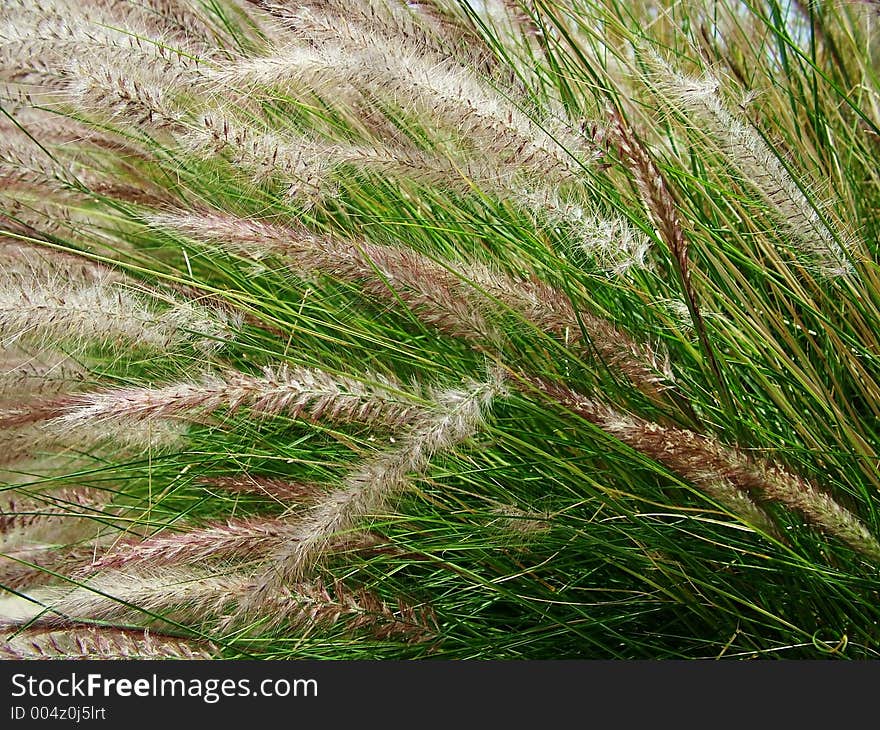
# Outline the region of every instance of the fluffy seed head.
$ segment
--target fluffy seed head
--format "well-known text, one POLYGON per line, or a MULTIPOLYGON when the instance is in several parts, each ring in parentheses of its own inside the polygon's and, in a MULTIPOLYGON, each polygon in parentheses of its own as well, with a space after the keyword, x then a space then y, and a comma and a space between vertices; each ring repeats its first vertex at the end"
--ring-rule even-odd
POLYGON ((245 616, 255 611, 262 601, 280 592, 286 584, 303 580, 326 552, 334 537, 351 530, 364 518, 381 510, 407 486, 412 474, 423 474, 434 454, 452 448, 475 433, 483 422, 484 414, 494 397, 505 390, 501 373, 494 373, 489 381, 437 392, 433 409, 426 412, 410 429, 395 448, 382 453, 355 468, 346 478, 343 486, 329 493, 303 518, 293 521, 288 527, 285 546, 271 563, 271 567, 257 580, 251 596, 242 604, 239 613, 245 616))
POLYGON ((212 659, 216 657, 215 649, 209 644, 201 644, 174 637, 140 631, 93 627, 78 627, 54 631, 35 629, 8 633, 0 638, 0 655, 8 659, 49 660, 53 659, 76 660, 129 660, 212 659))
POLYGON ((795 245, 816 260, 821 271, 830 276, 841 275, 851 271, 846 249, 851 244, 849 235, 832 229, 820 216, 818 209, 829 208, 827 204, 814 205, 777 154, 750 125, 728 109, 719 93, 720 81, 710 73, 705 73, 702 78, 690 77, 677 72, 659 58, 654 58, 662 98, 714 142, 744 181, 758 191, 785 227, 787 235, 795 245))

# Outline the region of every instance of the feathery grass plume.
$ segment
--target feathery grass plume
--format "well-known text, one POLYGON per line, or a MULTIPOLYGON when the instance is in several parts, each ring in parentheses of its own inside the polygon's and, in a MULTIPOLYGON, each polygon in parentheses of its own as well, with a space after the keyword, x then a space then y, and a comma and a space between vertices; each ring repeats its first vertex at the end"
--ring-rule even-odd
POLYGON ((286 544, 278 553, 265 571, 253 584, 252 591, 241 604, 238 618, 259 612, 262 603, 282 591, 285 585, 304 580, 322 558, 336 536, 356 528, 361 520, 385 508, 410 482, 412 475, 422 475, 437 452, 451 449, 478 431, 483 422, 484 414, 496 396, 505 391, 501 373, 493 373, 490 380, 436 393, 434 407, 413 424, 394 448, 367 460, 348 474, 342 487, 328 493, 306 516, 294 519, 287 527, 286 544))
POLYGON ((580 223, 569 218, 572 208, 563 204, 555 193, 547 189, 532 189, 535 184, 519 173, 501 170, 489 160, 464 157, 449 149, 439 153, 426 152, 391 129, 371 129, 367 141, 358 144, 331 139, 325 140, 286 128, 283 132, 269 132, 220 112, 209 112, 201 115, 201 124, 195 127, 182 127, 178 139, 183 148, 190 151, 220 154, 236 167, 241 167, 263 180, 274 178, 288 184, 287 195, 300 205, 310 206, 335 194, 336 186, 332 178, 351 166, 381 178, 414 182, 461 194, 473 193, 475 186, 530 210, 548 215, 560 225, 567 224, 577 232, 580 223))
POLYGON ((342 146, 332 146, 308 139, 291 132, 281 135, 264 131, 223 114, 207 112, 203 114, 199 125, 180 128, 177 138, 183 149, 192 152, 218 154, 228 160, 236 169, 241 168, 258 180, 276 179, 288 186, 285 195, 304 207, 311 207, 334 190, 330 177, 332 165, 346 161, 342 146))
POLYGON ((461 158, 448 151, 442 154, 429 154, 409 147, 389 145, 381 149, 335 145, 326 148, 327 160, 335 164, 353 165, 377 175, 401 181, 410 181, 463 195, 479 190, 482 195, 492 195, 523 210, 537 222, 562 232, 564 236, 590 256, 595 267, 611 274, 621 275, 634 268, 644 268, 650 247, 649 239, 619 216, 600 216, 589 212, 571 195, 561 195, 556 187, 546 187, 528 175, 504 172, 487 160, 461 158))
MULTIPOLYGON (((2 448, 0 452, 0 467, 6 466, 52 454, 79 453, 86 451, 96 454, 100 448, 112 446, 118 455, 126 454, 130 455, 151 454, 179 447, 186 437, 187 428, 184 423, 162 421, 161 422, 129 423, 123 428, 116 423, 94 423, 79 428, 74 434, 68 429, 56 426, 52 422, 40 423, 26 423, 20 426, 10 428, 2 432, 2 448)), ((0 469, 0 475, 4 474, 4 470, 0 469)))
POLYGON ((124 428, 113 422, 104 423, 96 422, 81 426, 74 434, 62 423, 48 422, 40 433, 46 438, 49 444, 54 443, 62 448, 71 449, 78 446, 93 449, 97 446, 108 443, 122 447, 124 453, 160 452, 164 450, 173 450, 181 444, 188 432, 186 424, 166 421, 154 422, 133 422, 125 424, 124 428))
POLYGON ((727 108, 719 93, 721 82, 707 70, 700 79, 680 74, 657 56, 653 62, 657 69, 654 80, 661 98, 674 109, 678 111, 720 149, 728 163, 741 175, 742 179, 762 195, 783 225, 794 249, 800 249, 816 259, 820 270, 827 276, 841 276, 853 270, 847 256, 851 243, 848 236, 830 228, 818 211, 831 207, 827 202, 814 205, 776 153, 753 127, 727 108))
POLYGON ((150 31, 163 36, 167 34, 172 38, 177 46, 181 44, 197 50, 212 48, 217 37, 223 35, 223 28, 209 22, 199 11, 199 6, 177 0, 150 0, 135 2, 119 2, 119 0, 98 0, 95 4, 111 9, 117 17, 121 16, 126 22, 126 26, 143 27, 150 31))
POLYGON ((70 575, 92 560, 96 554, 97 544, 102 540, 86 540, 70 545, 46 544, 31 544, 20 548, 5 550, 0 557, 0 591, 18 591, 30 589, 53 582, 57 575, 70 575))
POLYGON ((139 127, 145 125, 158 131, 178 129, 186 117, 178 105, 167 98, 172 90, 161 81, 132 75, 129 71, 111 66, 85 62, 73 71, 76 81, 69 89, 70 103, 78 105, 90 112, 101 114, 113 122, 127 122, 139 127))
MULTIPOLYGON (((220 112, 205 112, 198 125, 184 124, 182 115, 175 123, 164 117, 183 149, 193 152, 217 154, 261 180, 278 179, 287 185, 287 193, 298 205, 307 208, 334 194, 336 187, 332 177, 340 166, 353 166, 383 177, 412 181, 464 194, 471 193, 476 185, 549 220, 555 226, 562 226, 612 270, 621 271, 642 262, 644 241, 621 220, 604 222, 586 217, 582 207, 565 203, 555 191, 536 187, 521 176, 500 172, 497 167, 480 160, 457 159, 451 156, 426 153, 407 143, 392 144, 385 139, 384 146, 314 140, 287 129, 284 134, 268 133, 220 112)), ((34 152, 32 144, 21 144, 17 153, 8 148, 6 179, 18 181, 20 185, 50 182, 67 195, 79 184, 88 184, 90 189, 123 200, 151 205, 166 204, 170 201, 146 181, 138 187, 114 184, 87 167, 71 167, 34 152)), ((44 227, 53 216, 46 214, 41 221, 44 227)), ((146 116, 163 116, 155 111, 146 116)))
POLYGON ((483 319, 482 311, 490 315, 508 310, 547 333, 562 337, 569 346, 582 343, 613 368, 617 368, 647 395, 657 397, 662 381, 670 375, 660 355, 644 344, 636 342, 607 320, 587 312, 576 312, 569 298, 561 291, 535 278, 516 278, 476 263, 458 265, 438 262, 414 251, 366 243, 308 252, 302 249, 293 256, 314 269, 358 284, 371 295, 403 300, 424 321, 451 335, 498 346, 503 339, 493 322, 483 319))
POLYGON ((71 282, 93 282, 98 283, 121 282, 123 278, 121 274, 106 266, 79 255, 24 242, 0 237, 0 276, 11 281, 22 281, 28 279, 58 279, 62 277, 71 282))
MULTIPOLYGON (((410 46, 427 49, 434 53, 449 56, 462 57, 473 65, 478 66, 492 62, 482 40, 456 13, 456 7, 433 2, 418 2, 398 0, 367 0, 361 3, 353 3, 342 0, 304 0, 295 4, 266 0, 258 0, 258 4, 281 21, 295 22, 298 13, 307 10, 313 13, 330 14, 356 24, 360 27, 390 40, 403 38, 410 46)), ((332 32, 325 35, 312 34, 310 38, 316 43, 331 42, 336 39, 332 32)))
POLYGON ((264 608, 265 616, 260 626, 277 626, 285 622, 293 625, 326 629, 344 619, 347 633, 366 629, 373 638, 401 640, 410 643, 437 641, 439 632, 436 617, 430 607, 415 607, 399 599, 396 607, 390 606, 373 593, 363 588, 350 590, 340 580, 334 583, 332 593, 321 580, 297 585, 294 590, 286 588, 280 593, 270 598, 264 608))
MULTIPOLYGON (((93 211, 96 197, 102 199, 110 198, 120 202, 148 206, 168 206, 174 199, 150 182, 139 177, 134 184, 116 182, 110 178, 110 172, 96 170, 69 159, 63 162, 56 157, 53 163, 45 162, 37 155, 15 157, 0 151, 0 199, 6 208, 0 219, 0 231, 5 230, 42 240, 49 234, 76 241, 80 249, 93 250, 98 237, 105 238, 106 234, 98 233, 107 226, 107 221, 97 217, 93 211), (83 187, 88 187, 89 194, 82 192, 83 187)), ((131 247, 117 238, 114 242, 122 251, 130 251, 131 247)))
POLYGON ((205 114, 202 127, 190 129, 179 137, 185 149, 227 154, 230 162, 264 178, 275 176, 289 184, 287 194, 307 208, 334 192, 335 186, 330 178, 342 166, 352 166, 384 178, 415 182, 462 194, 472 193, 475 187, 509 201, 566 232, 606 270, 620 274, 632 267, 642 267, 650 245, 647 238, 619 217, 605 218, 588 214, 583 206, 565 201, 554 187, 538 185, 526 175, 502 170, 486 159, 470 159, 456 155, 450 150, 437 154, 428 153, 403 140, 383 139, 381 145, 351 144, 334 141, 320 142, 288 130, 282 135, 268 134, 219 114, 205 114))
POLYGON ((546 332, 563 337, 568 345, 582 341, 610 366, 618 369, 648 395, 656 396, 664 379, 671 377, 663 358, 644 344, 637 343, 607 320, 585 312, 576 312, 567 296, 549 285, 534 278, 518 278, 494 271, 486 265, 445 263, 409 249, 315 235, 308 231, 215 213, 160 213, 147 218, 152 224, 221 247, 239 255, 259 260, 273 253, 282 256, 299 276, 314 271, 359 285, 369 295, 395 302, 402 301, 423 321, 448 334, 497 347, 503 336, 486 316, 507 308, 546 332))
MULTIPOLYGON (((118 153, 126 158, 148 160, 148 153, 144 146, 131 139, 106 129, 96 128, 76 115, 19 104, 20 108, 6 108, 9 116, 0 117, 0 129, 4 137, 4 148, 28 145, 32 148, 41 146, 66 159, 85 155, 88 159, 95 153, 118 153)), ((120 182, 113 178, 109 178, 108 182, 120 182)))
POLYGON ((486 155, 513 171, 524 170, 561 182, 579 179, 585 164, 591 161, 596 153, 581 138, 563 125, 548 121, 536 123, 505 96, 484 83, 468 70, 426 50, 412 47, 398 39, 391 41, 339 16, 318 14, 305 9, 291 14, 288 24, 294 36, 302 39, 305 43, 277 49, 266 57, 230 63, 214 74, 217 83, 236 87, 281 86, 288 91, 328 88, 353 89, 442 124, 481 155, 486 155), (307 44, 316 36, 331 35, 335 42, 314 46, 307 44))
POLYGON ((198 101, 199 58, 191 59, 181 52, 169 50, 161 39, 150 39, 144 43, 138 38, 128 44, 130 48, 120 63, 120 49, 110 46, 91 53, 87 57, 78 56, 68 62, 69 83, 66 87, 64 97, 68 104, 78 110, 98 115, 115 123, 131 125, 138 131, 144 128, 153 133, 179 131, 186 122, 194 96, 198 101))
POLYGON ((254 414, 266 417, 279 415, 316 421, 324 419, 343 422, 357 422, 386 427, 402 427, 417 419, 422 409, 417 397, 407 396, 400 384, 381 376, 370 376, 364 381, 342 376, 335 376, 317 369, 282 366, 277 368, 265 367, 261 377, 235 371, 203 376, 198 381, 180 382, 154 388, 131 387, 76 394, 45 405, 35 416, 55 419, 52 425, 62 429, 113 423, 126 426, 130 423, 175 418, 184 419, 197 418, 221 409, 234 412, 245 406, 254 414))
POLYGON ((183 43, 208 42, 212 29, 201 15, 186 3, 175 0, 147 0, 135 2, 123 0, 46 0, 37 5, 26 0, 7 0, 0 12, 0 20, 19 26, 26 24, 39 28, 54 29, 65 22, 78 21, 93 21, 97 27, 115 21, 117 25, 104 30, 108 32, 114 27, 124 27, 141 29, 159 34, 171 33, 177 42, 183 43))
MULTIPOLYGON (((31 491, 21 492, 15 491, 9 494, 0 491, 0 531, 4 534, 17 527, 29 527, 45 515, 39 512, 40 506, 45 507, 54 503, 61 505, 90 508, 96 504, 104 502, 100 491, 90 487, 66 487, 41 493, 31 491)), ((52 516, 51 509, 47 516, 52 516)))
POLYGON ((691 276, 690 249, 679 215, 677 202, 664 177, 644 145, 637 137, 617 110, 608 110, 612 121, 610 133, 621 155, 635 179, 636 186, 654 224, 672 256, 689 312, 723 403, 732 411, 730 392, 707 331, 691 276))
MULTIPOLYGON (((125 625, 152 624, 159 626, 179 624, 197 627, 206 626, 223 617, 247 591, 250 583, 244 574, 231 572, 215 573, 186 568, 162 568, 157 570, 113 571, 102 573, 75 587, 63 586, 40 587, 23 596, 0 597, 0 626, 10 627, 26 625, 30 628, 65 628, 80 621, 99 621, 125 625)), ((419 610, 401 602, 396 611, 366 590, 350 593, 340 587, 336 597, 331 596, 321 583, 311 582, 285 588, 283 592, 272 596, 259 617, 270 625, 311 628, 331 625, 343 618, 349 631, 365 628, 382 637, 407 636, 415 642, 436 635, 436 624, 429 609, 419 610)))
POLYGON ((157 567, 163 565, 188 565, 201 564, 210 559, 240 557, 246 559, 253 559, 276 549, 283 540, 285 521, 279 518, 245 518, 187 530, 174 534, 162 534, 142 540, 128 541, 116 546, 93 561, 81 570, 80 575, 89 575, 104 569, 129 569, 133 566, 157 567))
POLYGON ((40 493, 25 493, 15 490, 8 494, 0 491, 0 549, 6 551, 32 544, 51 543, 70 543, 89 535, 94 536, 100 528, 95 521, 82 518, 105 515, 107 495, 99 490, 86 487, 71 487, 40 493))
MULTIPOLYGON (((0 556, 0 594, 8 591, 13 592, 49 583, 54 579, 53 573, 77 568, 83 561, 68 562, 58 559, 58 554, 70 552, 68 548, 61 548, 57 545, 33 545, 26 548, 4 551, 0 556)), ((86 557, 84 553, 81 557, 86 557)))
MULTIPOLYGON (((91 75, 99 69, 108 72, 115 53, 116 69, 128 71, 117 78, 139 76, 143 80, 190 68, 190 63, 182 50, 173 51, 175 44, 167 43, 160 35, 154 36, 143 26, 120 27, 118 19, 112 14, 102 13, 93 8, 67 6, 63 11, 42 9, 39 13, 21 13, 0 23, 0 67, 7 78, 14 81, 42 80, 65 96, 65 91, 81 88, 82 77, 91 75), (81 53, 88 48, 88 54, 81 53)), ((95 77, 90 81, 101 85, 101 79, 95 77)))
POLYGON ((41 240, 47 235, 56 235, 61 231, 70 228, 70 222, 73 217, 68 210, 63 207, 52 204, 41 204, 34 206, 27 205, 18 200, 12 200, 6 195, 0 192, 0 201, 6 208, 6 212, 0 214, 0 234, 10 234, 41 240))
MULTIPOLYGON (((207 561, 225 560, 254 561, 283 548, 289 525, 289 519, 260 517, 230 520, 201 527, 196 527, 173 534, 159 534, 142 540, 136 539, 118 543, 93 560, 79 564, 76 576, 85 577, 103 569, 126 569, 167 565, 203 565, 207 561)), ((328 547, 328 554, 383 552, 393 550, 381 537, 369 532, 359 533, 355 532, 336 536, 328 547)))
POLYGON ((594 266, 601 270, 620 276, 633 269, 641 269, 647 266, 646 259, 651 247, 649 238, 619 215, 598 215, 587 210, 583 204, 560 197, 555 190, 537 187, 527 188, 522 186, 519 190, 511 191, 514 200, 531 212, 536 213, 550 225, 561 230, 577 247, 591 258, 594 266))
POLYGON ((535 278, 515 278, 495 272, 485 266, 471 265, 463 268, 464 280, 483 290, 495 300, 519 314, 545 332, 562 337, 568 347, 579 345, 594 353, 609 367, 621 371, 640 391, 656 398, 665 382, 672 381, 673 376, 666 358, 646 344, 637 342, 620 330, 608 320, 585 311, 576 311, 569 297, 559 290, 535 278))
POLYGON ((331 179, 341 166, 352 166, 384 178, 415 182, 462 194, 472 193, 475 187, 521 207, 535 216, 564 231, 605 270, 621 275, 632 267, 643 267, 650 244, 647 237, 618 216, 604 217, 588 214, 582 205, 568 202, 553 188, 537 185, 525 175, 504 171, 484 159, 467 159, 448 152, 440 154, 427 153, 404 141, 383 140, 383 146, 316 141, 287 130, 283 135, 269 134, 219 115, 205 114, 202 127, 188 130, 179 137, 185 149, 226 154, 231 163, 257 175, 261 179, 276 177, 288 184, 287 194, 306 209, 335 192, 335 186, 331 179))
POLYGON ((209 643, 199 643, 176 637, 152 633, 147 630, 140 631, 98 627, 74 627, 55 631, 35 629, 13 632, 0 636, 0 657, 18 660, 95 660, 203 660, 217 658, 216 648, 209 643))
POLYGON ((302 276, 317 272, 361 285, 369 295, 396 302, 401 300, 425 321, 445 333, 478 341, 496 342, 499 336, 470 298, 460 291, 468 287, 459 277, 418 252, 355 241, 350 242, 327 236, 317 236, 301 228, 291 228, 216 213, 196 214, 161 214, 150 217, 152 222, 198 240, 216 244, 236 254, 259 260, 271 254, 282 255, 292 270, 302 276))
POLYGON ((200 568, 180 567, 152 569, 147 567, 137 571, 107 571, 94 575, 83 584, 39 587, 23 595, 0 598, 0 625, 8 627, 25 624, 44 627, 64 627, 82 620, 110 622, 120 625, 166 624, 171 623, 199 625, 208 617, 222 615, 229 606, 233 605, 247 583, 241 575, 229 572, 210 572, 200 568))
MULTIPOLYGON (((69 194, 75 187, 80 175, 87 181, 95 181, 95 176, 88 173, 83 166, 77 163, 62 152, 47 154, 47 148, 40 149, 17 134, 10 134, 0 141, 0 180, 5 193, 17 192, 21 194, 27 185, 38 191, 69 194)), ((69 197, 66 202, 72 202, 69 197)))
POLYGON ((413 181, 461 192, 470 192, 475 180, 482 182, 498 179, 497 170, 478 163, 449 160, 420 151, 409 144, 393 144, 388 139, 379 144, 355 144, 310 138, 288 129, 281 134, 262 131, 255 127, 217 114, 204 114, 202 127, 187 130, 179 135, 179 140, 184 149, 196 152, 209 152, 222 155, 233 165, 245 169, 259 180, 276 179, 287 185, 286 195, 299 206, 308 208, 337 194, 333 175, 342 173, 342 168, 352 166, 384 178, 413 181))
POLYGON ((113 346, 140 346, 166 350, 179 347, 188 341, 207 352, 215 349, 228 334, 228 326, 217 315, 189 302, 172 301, 163 311, 149 307, 146 298, 112 280, 88 283, 53 281, 35 279, 19 280, 3 277, 0 281, 0 343, 5 348, 14 344, 55 345, 63 343, 66 347, 85 348, 96 345, 113 346))
POLYGON ((646 259, 651 247, 650 241, 643 233, 632 226, 620 216, 586 216, 579 208, 566 221, 574 221, 574 229, 577 243, 583 251, 595 258, 599 267, 617 275, 622 275, 633 269, 646 268, 646 259))
MULTIPOLYGON (((45 449, 59 446, 58 442, 47 438, 37 426, 27 426, 3 433, 3 448, 0 452, 0 467, 13 465, 19 462, 31 460, 41 456, 45 456, 45 449)), ((0 475, 7 476, 8 471, 0 468, 0 475)))
POLYGON ((101 545, 112 536, 112 525, 118 513, 108 506, 108 495, 99 490, 86 487, 68 487, 40 493, 19 489, 5 489, 0 496, 0 586, 8 590, 32 587, 52 580, 55 574, 66 574, 91 561, 101 545))
POLYGON ((713 437, 676 427, 662 425, 623 413, 610 406, 582 395, 562 385, 535 378, 526 378, 529 383, 561 405, 589 421, 637 451, 662 464, 681 477, 692 482, 721 504, 746 518, 760 520, 754 527, 764 527, 770 522, 766 515, 749 497, 779 503, 798 512, 823 531, 841 540, 874 562, 880 562, 880 544, 858 517, 807 480, 776 464, 751 457, 739 447, 725 445, 713 437), (734 496, 731 486, 742 493, 734 496))
POLYGON ((200 479, 199 484, 206 489, 216 489, 232 493, 245 494, 260 496, 281 504, 297 504, 311 502, 325 489, 321 485, 290 481, 286 479, 243 473, 235 475, 200 479))
POLYGON ((20 108, 11 117, 0 117, 0 194, 10 201, 5 217, 35 216, 42 213, 41 225, 36 227, 43 230, 59 215, 58 207, 64 204, 70 228, 76 223, 89 228, 92 235, 101 225, 88 213, 95 209, 95 197, 110 197, 124 202, 145 205, 168 205, 175 197, 155 182, 136 172, 136 164, 142 164, 150 159, 147 149, 133 140, 105 130, 93 128, 77 117, 83 110, 77 103, 72 114, 29 107, 20 108), (47 189, 53 192, 51 207, 46 200, 47 189))
POLYGON ((0 429, 4 430, 17 428, 43 422, 63 415, 69 396, 62 396, 58 398, 50 398, 32 399, 24 403, 11 408, 0 408, 0 429))
MULTIPOLYGON (((82 2, 75 0, 49 0, 36 5, 25 0, 9 0, 0 11, 0 27, 11 36, 17 32, 25 39, 35 36, 34 40, 55 40, 79 36, 80 40, 101 43, 111 39, 116 39, 139 35, 146 37, 151 35, 162 36, 166 31, 155 23, 167 16, 155 7, 149 7, 150 3, 113 0, 89 0, 82 2), (149 19, 154 22, 143 22, 149 19)), ((197 36, 194 34, 177 39, 182 44, 197 40, 197 36)), ((195 32, 197 23, 196 15, 192 14, 189 18, 195 32)))
POLYGON ((688 289, 690 289, 688 270, 688 242, 684 235, 675 200, 663 176, 646 149, 620 114, 614 110, 608 110, 612 123, 610 134, 628 168, 633 174, 638 191, 656 229, 678 263, 688 289))
MULTIPOLYGON (((0 31, 0 40, 7 39, 0 47, 10 58, 0 65, 4 70, 19 69, 12 79, 34 75, 52 79, 53 92, 46 101, 52 109, 72 111, 78 115, 93 115, 138 132, 147 131, 151 135, 181 130, 186 123, 194 102, 208 103, 197 84, 202 76, 199 44, 193 47, 178 39, 171 40, 142 26, 132 25, 122 28, 114 15, 93 17, 79 9, 56 21, 48 31, 28 26, 26 20, 0 31), (34 40, 42 33, 48 33, 49 39, 34 40)), ((233 55, 228 50, 219 56, 233 55)))
POLYGON ((53 395, 63 391, 71 391, 83 386, 88 376, 87 370, 75 360, 58 353, 42 350, 37 353, 13 347, 5 351, 0 351, 0 407, 10 396, 15 398, 53 395))
MULTIPOLYGON (((59 576, 75 575, 118 544, 122 528, 128 536, 144 535, 146 527, 127 518, 124 508, 113 505, 108 495, 91 506, 69 505, 51 494, 44 495, 40 514, 34 517, 31 525, 16 527, 10 539, 0 538, 0 547, 3 551, 0 561, 0 586, 13 590, 31 588, 57 580, 59 576)), ((5 516, 15 524, 31 516, 16 514, 5 516)), ((21 499, 35 500, 22 490, 21 499)), ((18 502, 17 492, 12 492, 14 500, 18 502)))

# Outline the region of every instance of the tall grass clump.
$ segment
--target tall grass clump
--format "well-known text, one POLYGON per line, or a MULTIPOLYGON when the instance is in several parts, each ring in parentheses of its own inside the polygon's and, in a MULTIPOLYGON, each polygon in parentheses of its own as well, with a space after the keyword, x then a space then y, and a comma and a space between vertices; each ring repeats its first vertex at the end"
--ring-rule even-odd
POLYGON ((877 17, 873 3, 706 0, 662 4, 613 0, 456 1, 338 0, 6 0, 0 13, 0 655, 13 658, 521 658, 876 657, 880 652, 880 278, 878 270, 880 115, 877 17))

